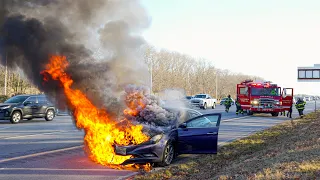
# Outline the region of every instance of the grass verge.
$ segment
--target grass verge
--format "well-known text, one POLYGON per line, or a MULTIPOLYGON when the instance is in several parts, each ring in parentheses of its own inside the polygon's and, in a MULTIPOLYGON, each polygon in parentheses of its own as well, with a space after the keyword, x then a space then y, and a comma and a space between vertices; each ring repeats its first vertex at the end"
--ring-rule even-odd
POLYGON ((320 177, 320 112, 307 114, 304 119, 297 119, 288 121, 252 135, 235 141, 221 147, 217 155, 200 155, 180 164, 174 165, 161 170, 135 176, 134 179, 141 180, 170 179, 315 179, 320 177))

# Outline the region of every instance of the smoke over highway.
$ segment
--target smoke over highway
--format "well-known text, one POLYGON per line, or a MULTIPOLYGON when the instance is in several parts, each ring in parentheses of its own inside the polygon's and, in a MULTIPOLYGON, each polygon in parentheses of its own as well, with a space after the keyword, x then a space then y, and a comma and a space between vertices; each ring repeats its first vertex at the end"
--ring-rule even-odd
MULTIPOLYGON (((40 73, 48 62, 50 55, 63 55, 67 57, 69 65, 66 71, 74 81, 73 86, 85 93, 96 106, 105 108, 111 113, 116 114, 126 106, 126 102, 121 101, 121 96, 132 92, 134 88, 128 85, 133 84, 137 87, 150 87, 148 67, 144 61, 141 51, 146 43, 141 34, 150 25, 150 18, 138 1, 134 0, 127 1, 99 0, 92 1, 82 0, 75 1, 71 0, 1 0, 0 5, 0 43, 1 63, 5 64, 6 60, 9 67, 14 69, 18 67, 23 70, 25 76, 37 87, 51 97, 56 97, 61 94, 62 89, 56 81, 51 80, 43 86, 43 78, 40 73)), ((170 113, 159 107, 159 101, 148 93, 143 93, 146 106, 139 112, 138 119, 149 122, 153 120, 161 124, 172 118, 170 113)), ((64 103, 58 100, 55 102, 64 103)))

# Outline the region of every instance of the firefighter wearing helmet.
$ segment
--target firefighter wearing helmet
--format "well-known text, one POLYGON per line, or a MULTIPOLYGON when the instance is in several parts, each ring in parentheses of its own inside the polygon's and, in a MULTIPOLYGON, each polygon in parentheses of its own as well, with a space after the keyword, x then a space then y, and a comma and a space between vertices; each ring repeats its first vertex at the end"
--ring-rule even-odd
POLYGON ((241 108, 240 99, 238 96, 235 103, 236 105, 236 112, 237 116, 239 113, 243 114, 243 109, 241 108))
POLYGON ((225 111, 228 112, 229 112, 229 108, 231 107, 232 100, 230 95, 228 95, 228 97, 225 101, 225 111))
POLYGON ((307 103, 300 98, 298 98, 298 101, 297 101, 295 106, 299 113, 299 115, 302 119, 304 115, 303 112, 304 108, 305 110, 305 104, 307 103))

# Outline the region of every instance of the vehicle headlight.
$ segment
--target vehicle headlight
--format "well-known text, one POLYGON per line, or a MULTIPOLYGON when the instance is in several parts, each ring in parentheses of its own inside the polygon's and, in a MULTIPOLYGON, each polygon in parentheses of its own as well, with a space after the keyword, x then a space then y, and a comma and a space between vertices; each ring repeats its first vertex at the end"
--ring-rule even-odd
POLYGON ((259 104, 259 101, 258 100, 255 100, 251 101, 251 104, 255 104, 253 105, 259 104))
POLYGON ((163 136, 163 134, 159 134, 154 136, 150 139, 151 142, 156 143, 160 141, 163 136))
POLYGON ((201 100, 198 102, 203 103, 203 100, 201 100))
POLYGON ((2 109, 7 109, 11 106, 9 105, 8 106, 4 106, 0 108, 2 109))
POLYGON ((280 105, 280 101, 275 101, 275 104, 280 105))

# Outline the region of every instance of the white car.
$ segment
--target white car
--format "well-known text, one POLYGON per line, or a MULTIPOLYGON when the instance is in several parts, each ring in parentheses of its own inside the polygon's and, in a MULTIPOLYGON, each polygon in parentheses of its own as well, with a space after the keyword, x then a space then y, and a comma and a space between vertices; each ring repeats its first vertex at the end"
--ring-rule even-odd
POLYGON ((195 107, 200 107, 202 109, 207 109, 207 107, 212 107, 210 108, 215 109, 217 100, 211 97, 210 95, 206 94, 198 94, 194 96, 194 98, 190 100, 192 106, 195 107))

